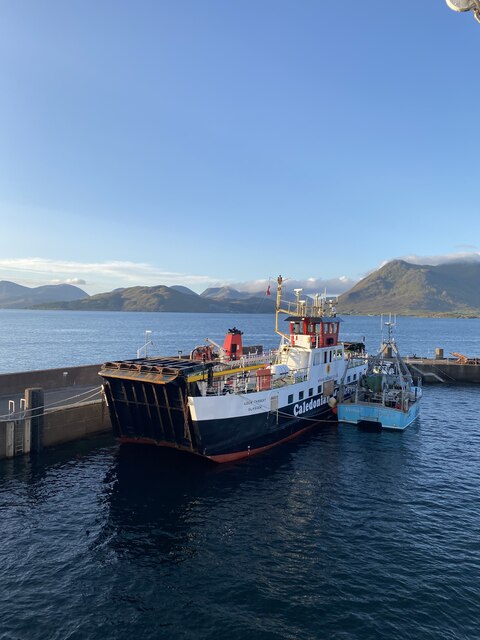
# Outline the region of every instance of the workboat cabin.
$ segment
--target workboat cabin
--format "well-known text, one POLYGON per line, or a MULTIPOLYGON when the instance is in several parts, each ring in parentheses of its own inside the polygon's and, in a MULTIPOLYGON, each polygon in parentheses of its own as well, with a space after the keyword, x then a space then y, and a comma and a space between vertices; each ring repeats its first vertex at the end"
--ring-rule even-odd
POLYGON ((219 462, 227 462, 259 453, 335 418, 336 400, 342 379, 348 373, 348 379, 354 381, 366 371, 366 361, 359 342, 353 351, 339 341, 341 319, 337 317, 334 305, 323 296, 301 299, 301 289, 294 289, 294 300, 283 300, 283 279, 279 276, 277 283, 275 331, 280 338, 279 348, 266 351, 262 345, 244 345, 242 330, 235 327, 228 329, 222 346, 207 338, 205 345, 194 346, 188 357, 153 357, 105 363, 100 372, 114 433, 120 442, 171 447, 219 462), (280 318, 284 319, 284 328, 280 326, 280 318))
POLYGON ((421 378, 414 381, 411 373, 400 354, 392 333, 395 323, 391 319, 384 324, 388 327, 388 336, 386 340, 382 340, 380 351, 374 356, 368 358, 366 371, 350 386, 343 380, 341 385, 338 400, 337 413, 339 421, 360 425, 367 425, 385 429, 398 430, 403 430, 415 421, 419 414, 422 395, 421 378))

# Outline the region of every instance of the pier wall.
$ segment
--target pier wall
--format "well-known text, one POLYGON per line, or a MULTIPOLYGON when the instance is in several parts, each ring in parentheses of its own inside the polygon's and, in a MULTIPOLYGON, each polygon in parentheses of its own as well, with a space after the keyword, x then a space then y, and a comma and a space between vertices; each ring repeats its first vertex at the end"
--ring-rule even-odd
POLYGON ((102 364, 87 365, 42 370, 0 374, 0 395, 15 394, 21 392, 25 389, 31 387, 40 387, 45 390, 79 386, 94 385, 101 385, 101 379, 98 374, 102 364))
POLYGON ((105 402, 103 400, 72 407, 64 407, 58 410, 46 412, 44 418, 43 436, 42 443, 44 447, 52 446, 76 440, 92 435, 108 431, 111 429, 111 425, 107 408, 105 402))
MULTIPOLYGON (((43 415, 43 424, 37 445, 38 450, 49 447, 77 440, 93 435, 111 431, 111 424, 107 408, 104 399, 93 402, 89 402, 74 406, 67 406, 52 410, 45 411, 43 415)), ((31 421, 27 417, 13 421, 0 421, 0 459, 29 453, 31 443, 35 440, 32 436, 31 429, 31 421)))
POLYGON ((454 360, 446 359, 436 359, 406 358, 405 361, 410 371, 414 377, 421 375, 424 383, 451 383, 455 382, 466 383, 480 383, 480 364, 463 364, 454 360))
POLYGON ((6 426, 7 426, 5 422, 0 422, 0 459, 6 457, 6 426))
POLYGON ((88 395, 88 387, 99 389, 102 382, 98 372, 102 366, 99 364, 0 374, 0 458, 11 457, 80 439, 92 435, 109 431, 111 427, 108 411, 104 400, 98 397, 82 402, 79 399, 88 395), (48 407, 49 401, 44 402, 47 409, 43 409, 43 399, 39 412, 32 414, 40 419, 32 418, 29 412, 20 410, 19 397, 27 397, 27 391, 34 388, 44 393, 55 396, 52 409, 48 407), (16 412, 12 417, 6 408, 9 397, 15 398, 16 412))

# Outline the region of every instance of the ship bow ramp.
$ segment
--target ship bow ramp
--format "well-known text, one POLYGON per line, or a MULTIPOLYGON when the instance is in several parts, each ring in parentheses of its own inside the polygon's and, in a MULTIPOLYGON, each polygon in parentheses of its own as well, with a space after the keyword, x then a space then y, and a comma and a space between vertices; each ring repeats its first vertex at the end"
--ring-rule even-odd
POLYGON ((183 359, 145 359, 105 363, 99 373, 104 381, 104 391, 110 414, 114 435, 124 442, 150 443, 184 449, 194 453, 200 452, 202 448, 199 434, 191 420, 188 407, 189 379, 207 378, 212 364, 183 359))

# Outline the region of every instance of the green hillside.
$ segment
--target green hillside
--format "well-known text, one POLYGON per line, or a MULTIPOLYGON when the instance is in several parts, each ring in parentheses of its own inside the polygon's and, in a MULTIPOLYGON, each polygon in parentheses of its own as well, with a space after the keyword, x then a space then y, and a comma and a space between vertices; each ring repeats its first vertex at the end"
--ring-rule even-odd
POLYGON ((253 296, 240 299, 219 300, 199 295, 190 290, 183 291, 181 287, 169 287, 160 285, 152 287, 134 287, 117 289, 111 292, 94 295, 85 299, 68 302, 60 302, 38 306, 35 308, 52 309, 85 310, 136 311, 165 312, 220 313, 270 313, 274 311, 273 301, 253 296))
POLYGON ((459 263, 436 266, 410 264, 401 260, 394 260, 362 280, 349 291, 339 297, 337 309, 340 313, 363 314, 376 314, 389 312, 406 315, 451 316, 480 315, 480 263, 459 263))

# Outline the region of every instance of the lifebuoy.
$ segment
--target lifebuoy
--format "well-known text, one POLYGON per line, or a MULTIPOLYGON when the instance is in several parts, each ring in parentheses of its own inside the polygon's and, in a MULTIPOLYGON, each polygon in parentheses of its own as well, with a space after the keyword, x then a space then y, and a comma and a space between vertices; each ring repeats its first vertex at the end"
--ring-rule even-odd
POLYGON ((326 370, 327 374, 330 372, 330 364, 327 364, 326 370))

